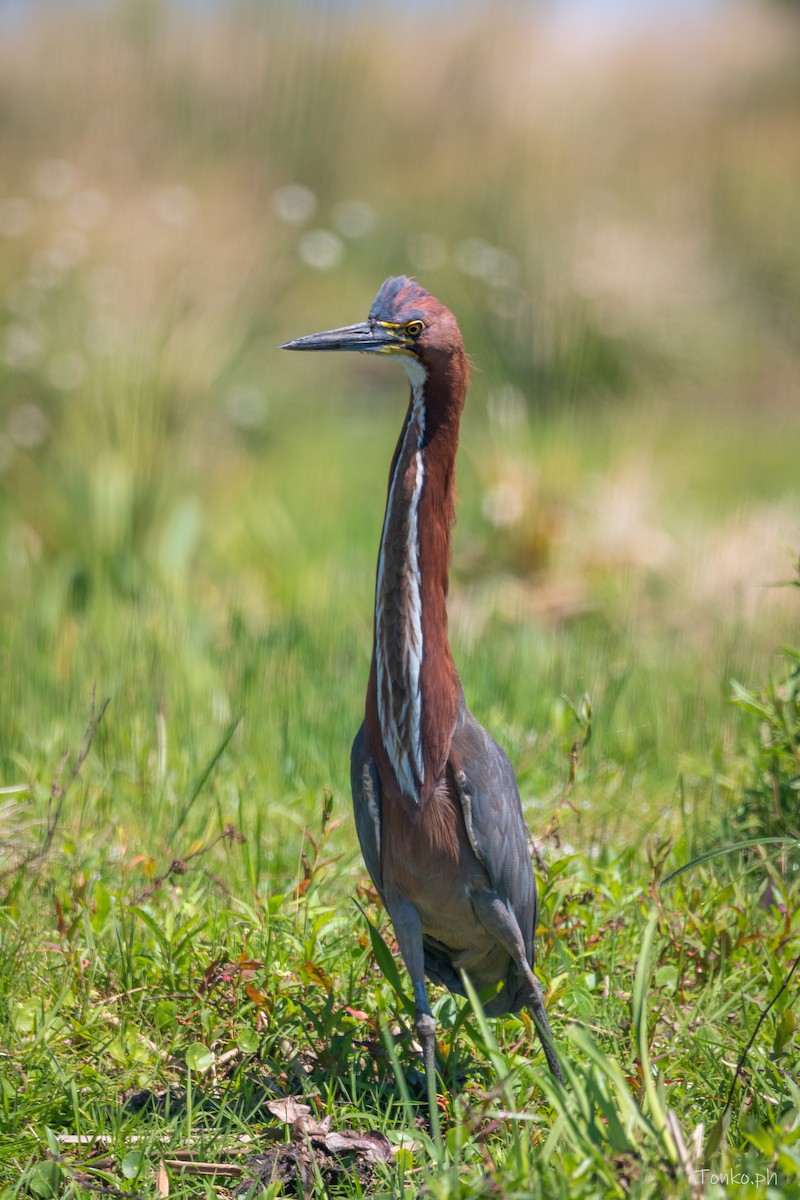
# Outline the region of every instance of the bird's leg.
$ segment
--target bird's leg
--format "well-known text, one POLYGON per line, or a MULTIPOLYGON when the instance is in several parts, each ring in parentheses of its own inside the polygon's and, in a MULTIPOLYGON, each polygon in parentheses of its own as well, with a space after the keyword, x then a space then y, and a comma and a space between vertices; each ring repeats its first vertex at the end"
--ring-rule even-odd
POLYGON ((526 980, 530 990, 527 1006, 531 1013, 550 1071, 559 1082, 564 1083, 545 1009, 540 985, 528 961, 521 931, 514 915, 500 897, 490 891, 473 894, 472 901, 474 910, 478 918, 487 930, 492 933, 511 956, 526 980))
POLYGON ((415 1008, 415 1026, 422 1048, 426 1079, 432 1134, 435 1141, 439 1142, 439 1125, 436 1087, 435 1032, 435 1021, 430 1009, 424 977, 424 952, 421 921, 417 909, 409 901, 402 899, 390 901, 387 897, 387 906, 401 954, 411 977, 413 988, 415 1008))
POLYGON ((426 988, 424 982, 414 982, 413 987, 416 1013, 415 1026, 422 1046, 424 1066, 428 1080, 435 1080, 436 1065, 435 1060, 435 1020, 430 1010, 426 988))
POLYGON ((435 1076, 435 1022, 430 1009, 424 977, 424 952, 421 921, 416 908, 408 900, 391 901, 387 899, 387 906, 401 954, 411 977, 414 992, 415 1012, 415 1023, 422 1047, 426 1071, 435 1076))
POLYGON ((527 1006, 531 1013, 550 1071, 559 1082, 564 1083, 564 1079, 556 1053, 544 1003, 540 983, 529 966, 526 975, 531 991, 527 1006))

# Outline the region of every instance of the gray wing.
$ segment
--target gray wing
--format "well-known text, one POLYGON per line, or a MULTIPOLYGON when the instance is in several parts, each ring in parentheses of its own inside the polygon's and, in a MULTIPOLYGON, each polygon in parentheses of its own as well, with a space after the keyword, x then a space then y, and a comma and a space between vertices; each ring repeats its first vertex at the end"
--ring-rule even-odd
POLYGON ((493 889, 514 914, 523 937, 527 959, 532 967, 534 959, 534 935, 537 919, 537 897, 526 830, 514 770, 506 754, 463 705, 453 739, 450 759, 470 841, 476 854, 486 868, 493 889))
POLYGON ((382 884, 380 847, 381 823, 380 784, 376 766, 366 750, 363 723, 354 740, 351 752, 351 786, 353 799, 355 823, 363 857, 370 876, 382 900, 384 900, 382 884))

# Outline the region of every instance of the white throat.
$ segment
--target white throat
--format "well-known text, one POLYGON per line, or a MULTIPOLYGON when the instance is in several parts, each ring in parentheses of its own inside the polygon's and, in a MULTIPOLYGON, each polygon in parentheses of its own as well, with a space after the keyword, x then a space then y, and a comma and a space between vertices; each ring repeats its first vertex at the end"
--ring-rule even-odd
POLYGON ((404 352, 401 357, 403 367, 412 389, 415 404, 420 397, 427 378, 427 371, 425 367, 416 356, 404 352))

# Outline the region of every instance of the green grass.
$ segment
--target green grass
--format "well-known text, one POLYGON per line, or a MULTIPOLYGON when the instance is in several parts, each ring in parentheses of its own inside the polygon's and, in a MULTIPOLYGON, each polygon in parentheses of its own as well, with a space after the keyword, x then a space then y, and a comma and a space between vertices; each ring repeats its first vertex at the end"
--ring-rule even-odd
POLYGON ((418 43, 414 19, 325 9, 313 25, 286 8, 239 5, 225 17, 192 21, 159 4, 111 6, 87 20, 49 15, 0 46, 0 1030, 0 1197, 176 1196, 599 1197, 800 1196, 795 963, 798 951, 796 680, 779 647, 797 644, 797 591, 769 586, 792 576, 798 531, 797 160, 798 97, 780 19, 761 11, 758 38, 736 24, 704 43, 705 85, 696 95, 654 43, 585 73, 565 58, 553 81, 546 33, 517 16, 499 29, 482 10, 418 43), (538 969, 570 1086, 563 1092, 549 1079, 527 1016, 487 1023, 479 1008, 438 992, 441 1140, 429 1129, 404 975, 387 921, 365 876, 350 815, 348 747, 361 719, 370 650, 374 570, 388 466, 404 405, 403 375, 368 361, 322 363, 277 353, 284 338, 360 318, 384 274, 410 269, 456 310, 475 367, 462 436, 450 609, 450 635, 470 706, 513 757, 529 827, 543 856, 538 969), (314 189, 318 211, 302 225, 280 220, 275 189, 297 181, 314 189), (302 240, 313 226, 337 230, 341 261, 316 271, 302 240), (336 206, 355 199, 370 205, 374 223, 353 237, 336 206), (362 1145, 338 1161, 326 1136, 373 1132, 374 1162, 362 1145), (105 709, 84 762, 78 756, 94 698, 105 709), (286 1096, 310 1108, 292 1139, 286 1096))
MULTIPOLYGON (((186 862, 156 886, 169 860, 153 863, 109 835, 91 844, 62 835, 44 881, 19 872, 7 898, 2 928, 3 1160, 13 1196, 28 1187, 45 1196, 42 1162, 51 1162, 67 1195, 89 1194, 92 1186, 121 1181, 131 1154, 143 1154, 140 1194, 152 1195, 158 1161, 169 1161, 170 1195, 196 1195, 199 1179, 176 1166, 180 1152, 192 1151, 189 1161, 242 1164, 242 1137, 261 1153, 275 1124, 266 1102, 284 1094, 300 1095, 336 1129, 379 1129, 400 1152, 394 1167, 375 1167, 368 1190, 390 1195, 425 1184, 433 1196, 540 1195, 692 1194, 675 1145, 671 1111, 686 1144, 703 1124, 693 1167, 778 1173, 782 1195, 791 1195, 798 1161, 790 1065, 794 1025, 791 988, 770 1012, 725 1110, 733 1069, 764 1003, 776 993, 798 941, 797 904, 766 861, 744 876, 734 860, 698 867, 652 897, 656 877, 637 850, 590 859, 564 855, 551 865, 543 890, 542 971, 570 1085, 564 1094, 549 1081, 526 1018, 509 1018, 492 1024, 467 1015, 455 1037, 449 1035, 461 1002, 437 998, 442 1058, 444 1143, 430 1148, 423 1132, 424 1104, 404 1096, 395 1076, 395 1053, 413 1074, 408 1003, 376 967, 366 929, 351 901, 333 902, 342 883, 341 866, 319 867, 310 843, 306 885, 294 896, 273 862, 259 858, 258 828, 245 826, 247 842, 226 841, 222 858, 186 841, 186 862), (755 880, 772 877, 781 906, 764 911, 755 880), (711 1151, 708 1136, 720 1120, 732 1127, 711 1151), (83 1149, 56 1139, 67 1132, 88 1138, 83 1149)), ((352 1172, 345 1174, 334 1194, 359 1194, 352 1172)), ((381 921, 373 901, 366 900, 372 920, 381 921)))

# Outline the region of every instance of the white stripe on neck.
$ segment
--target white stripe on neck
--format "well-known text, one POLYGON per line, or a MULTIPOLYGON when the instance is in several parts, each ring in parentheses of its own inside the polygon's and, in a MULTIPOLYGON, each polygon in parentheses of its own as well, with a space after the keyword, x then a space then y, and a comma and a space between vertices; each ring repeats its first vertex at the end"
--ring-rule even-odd
POLYGON ((421 580, 419 558, 419 508, 425 473, 423 446, 425 427, 424 389, 427 373, 416 358, 403 355, 403 364, 412 387, 411 411, 389 490, 378 564, 376 587, 376 657, 378 713, 384 745, 398 781, 405 794, 418 802, 420 788, 424 781, 424 760, 422 742, 422 699, 420 678, 423 653, 421 580), (384 575, 386 544, 395 504, 398 475, 412 464, 414 469, 412 493, 408 503, 404 574, 408 586, 407 604, 403 604, 403 596, 384 596, 384 575), (390 640, 392 626, 397 627, 399 617, 401 635, 400 662, 390 640), (397 719, 393 702, 398 691, 402 693, 397 719), (392 602, 400 600, 399 614, 392 602))

